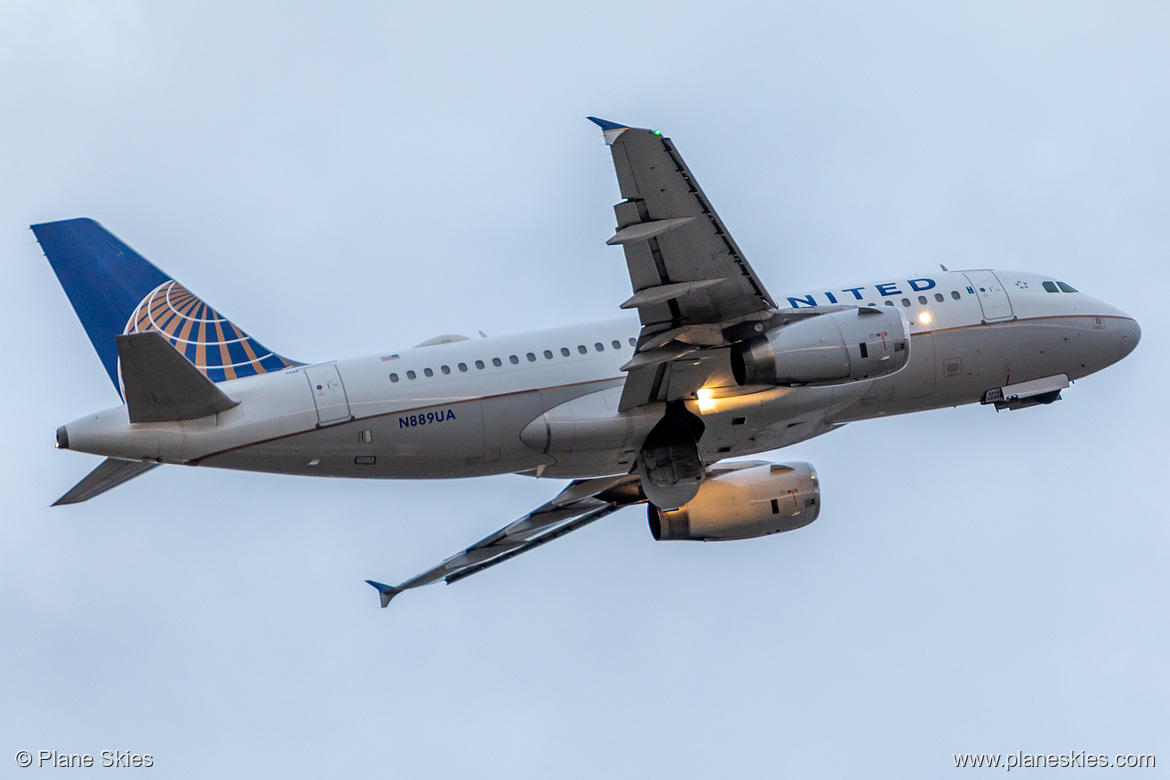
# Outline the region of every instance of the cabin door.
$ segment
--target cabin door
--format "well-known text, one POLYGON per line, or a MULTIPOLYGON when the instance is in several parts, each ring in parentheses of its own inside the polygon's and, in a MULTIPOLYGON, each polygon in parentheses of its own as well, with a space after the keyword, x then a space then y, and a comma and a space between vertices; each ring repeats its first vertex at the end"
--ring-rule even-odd
POLYGON ((1004 321, 1014 319, 1014 315, 1008 295, 996 276, 991 270, 979 270, 963 272, 971 284, 971 289, 979 300, 983 313, 983 319, 985 323, 1004 321))
POLYGON ((320 426, 326 426, 348 421, 351 417, 347 396, 339 372, 333 363, 306 367, 305 372, 312 392, 320 426))

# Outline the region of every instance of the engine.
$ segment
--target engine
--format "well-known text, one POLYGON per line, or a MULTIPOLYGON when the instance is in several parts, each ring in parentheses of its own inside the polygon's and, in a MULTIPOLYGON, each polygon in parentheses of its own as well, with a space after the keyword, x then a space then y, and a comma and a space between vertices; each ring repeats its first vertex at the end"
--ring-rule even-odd
POLYGON ((862 380, 892 374, 905 366, 909 358, 910 338, 908 323, 901 310, 890 307, 862 307, 813 316, 776 329, 735 346, 731 353, 732 373, 738 385, 830 385, 862 380))
POLYGON ((816 473, 812 466, 806 463, 775 464, 758 461, 722 464, 734 470, 715 473, 701 484, 694 499, 678 509, 666 511, 649 504, 649 526, 654 539, 659 541, 674 540, 716 541, 746 539, 797 529, 814 521, 819 514, 820 499, 816 473))

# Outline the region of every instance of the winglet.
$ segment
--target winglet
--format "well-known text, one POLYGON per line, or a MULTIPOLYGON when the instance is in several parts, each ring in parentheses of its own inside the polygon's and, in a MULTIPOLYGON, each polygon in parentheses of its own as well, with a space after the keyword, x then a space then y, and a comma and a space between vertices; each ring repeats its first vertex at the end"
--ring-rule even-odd
POLYGON ((366 580, 367 583, 379 591, 381 604, 381 608, 386 608, 394 596, 401 592, 401 589, 370 580, 366 580))
POLYGON ((624 131, 630 129, 628 126, 591 116, 586 119, 588 119, 597 125, 602 129, 604 139, 607 145, 612 145, 617 138, 624 131))
POLYGON ((608 131, 624 129, 629 129, 628 126, 616 123, 596 117, 590 116, 587 119, 598 125, 603 131, 603 132, 608 131))

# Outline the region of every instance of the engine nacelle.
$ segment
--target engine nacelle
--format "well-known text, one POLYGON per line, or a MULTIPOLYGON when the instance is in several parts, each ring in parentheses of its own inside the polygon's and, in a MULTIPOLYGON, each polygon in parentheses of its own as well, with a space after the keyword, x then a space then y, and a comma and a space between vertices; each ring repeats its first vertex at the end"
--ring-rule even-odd
POLYGON ((797 529, 814 521, 819 514, 820 498, 816 472, 809 463, 776 464, 754 461, 722 464, 736 470, 715 474, 702 483, 695 497, 679 509, 665 511, 649 504, 649 526, 655 540, 682 540, 715 541, 746 539, 797 529))
POLYGON ((903 368, 909 359, 910 343, 909 325, 901 310, 891 307, 862 307, 813 316, 776 329, 733 347, 731 354, 733 376, 739 385, 831 385, 863 380, 891 374, 903 368))

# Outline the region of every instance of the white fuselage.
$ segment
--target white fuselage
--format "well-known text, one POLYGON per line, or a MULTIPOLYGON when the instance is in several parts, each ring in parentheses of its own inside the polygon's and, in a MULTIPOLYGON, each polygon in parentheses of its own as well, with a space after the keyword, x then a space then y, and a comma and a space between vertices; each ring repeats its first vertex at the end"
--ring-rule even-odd
MULTIPOLYGON (((625 376, 620 368, 632 355, 640 323, 628 318, 501 337, 466 340, 291 369, 222 383, 218 386, 240 405, 215 415, 187 422, 130 424, 125 405, 87 416, 67 425, 68 448, 113 457, 302 475, 386 478, 443 478, 518 472, 553 477, 578 478, 630 472, 640 443, 664 411, 660 403, 623 413, 617 411, 625 376)), ((764 387, 723 397, 719 389, 734 386, 729 377, 710 380, 711 396, 686 402, 706 425, 698 446, 705 462, 773 450, 810 438, 845 423, 885 415, 978 402, 990 388, 1062 374, 1074 380, 1113 364, 1134 348, 1141 334, 1136 323, 1120 310, 1078 292, 1047 292, 1042 283, 1053 278, 1002 270, 941 273, 849 288, 835 288, 779 299, 781 305, 896 305, 908 319, 912 336, 909 362, 903 370, 882 378, 825 387, 764 387)))

